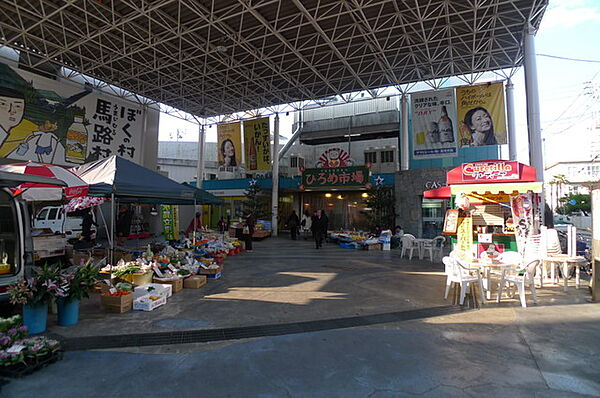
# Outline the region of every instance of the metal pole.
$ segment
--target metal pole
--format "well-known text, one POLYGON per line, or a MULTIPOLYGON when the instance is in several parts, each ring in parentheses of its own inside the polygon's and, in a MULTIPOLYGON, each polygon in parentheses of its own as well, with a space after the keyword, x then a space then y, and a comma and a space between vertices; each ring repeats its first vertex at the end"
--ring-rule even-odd
POLYGON ((530 165, 536 168, 537 176, 537 181, 544 181, 544 167, 542 147, 539 96, 537 73, 534 36, 535 32, 533 27, 529 25, 526 30, 524 37, 524 65, 527 108, 527 113, 529 140, 529 155, 530 165))
POLYGON ((508 80, 505 88, 506 96, 507 116, 507 120, 509 152, 509 159, 513 161, 517 161, 517 153, 516 130, 515 112, 514 101, 514 86, 510 78, 508 80))
POLYGON ((401 170, 409 170, 409 158, 410 154, 409 147, 409 137, 408 114, 408 105, 407 96, 404 92, 401 98, 401 158, 401 170))
POLYGON ((278 154, 279 150, 279 115, 277 112, 275 115, 273 147, 272 182, 272 236, 277 237, 278 233, 278 201, 279 179, 279 158, 278 154))
MULTIPOLYGON (((204 166, 204 158, 205 136, 205 125, 199 123, 198 150, 197 170, 196 175, 196 186, 198 189, 202 189, 203 182, 204 166)), ((202 218, 202 206, 197 206, 195 199, 194 201, 194 222, 196 225, 196 213, 199 212, 202 218)), ((195 240, 197 230, 195 225, 194 230, 194 238, 195 240)))
MULTIPOLYGON (((110 240, 109 242, 110 246, 109 257, 111 266, 114 266, 114 250, 115 220, 115 197, 113 192, 111 195, 111 223, 110 240)), ((111 269, 111 278, 112 276, 112 267, 111 269)))
POLYGON ((279 160, 282 160, 285 155, 292 146, 294 143, 300 136, 302 132, 303 124, 303 110, 301 109, 297 111, 299 112, 299 117, 298 122, 296 126, 296 130, 293 132, 291 137, 278 154, 279 160))

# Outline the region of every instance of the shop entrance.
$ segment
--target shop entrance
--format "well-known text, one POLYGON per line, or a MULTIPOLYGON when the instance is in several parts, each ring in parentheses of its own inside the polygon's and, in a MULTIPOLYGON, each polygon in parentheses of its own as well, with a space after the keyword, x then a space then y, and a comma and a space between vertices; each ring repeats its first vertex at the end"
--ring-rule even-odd
POLYGON ((365 213, 370 210, 365 206, 364 201, 367 194, 365 191, 328 191, 326 192, 306 192, 302 194, 302 201, 303 211, 308 210, 312 216, 314 211, 321 209, 325 211, 329 221, 329 229, 347 229, 368 230, 368 225, 365 213))
POLYGON ((441 234, 443 229, 444 217, 447 207, 447 201, 439 199, 422 199, 422 236, 425 238, 432 238, 441 234))

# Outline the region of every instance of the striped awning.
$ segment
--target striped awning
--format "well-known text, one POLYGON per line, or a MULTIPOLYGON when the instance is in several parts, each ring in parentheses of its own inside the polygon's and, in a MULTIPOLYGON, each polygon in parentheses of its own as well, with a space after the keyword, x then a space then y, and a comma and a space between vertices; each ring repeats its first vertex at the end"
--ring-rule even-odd
POLYGON ((473 193, 484 194, 486 193, 497 194, 501 193, 510 194, 514 192, 521 193, 529 191, 536 193, 541 193, 543 190, 543 182, 526 182, 524 183, 508 183, 486 184, 471 184, 451 185, 451 193, 454 195, 461 193, 466 193, 464 194, 473 193))

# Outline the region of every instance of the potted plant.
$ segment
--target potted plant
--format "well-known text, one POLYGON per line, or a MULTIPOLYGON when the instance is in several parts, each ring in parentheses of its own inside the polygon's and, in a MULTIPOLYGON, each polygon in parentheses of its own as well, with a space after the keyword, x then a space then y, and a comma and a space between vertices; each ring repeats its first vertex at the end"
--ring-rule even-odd
POLYGON ((89 293, 93 291, 95 283, 97 282, 99 274, 99 269, 92 264, 90 259, 86 264, 76 267, 72 267, 61 273, 59 278, 67 288, 65 295, 57 298, 58 318, 58 325, 65 326, 73 325, 78 322, 79 308, 81 299, 89 297, 89 293))
POLYGON ((46 265, 42 267, 34 267, 33 272, 33 277, 21 280, 9 287, 10 301, 13 304, 23 304, 23 320, 28 329, 31 334, 41 333, 45 331, 47 323, 48 302, 53 297, 61 297, 65 295, 68 288, 60 279, 60 268, 55 265, 46 265))

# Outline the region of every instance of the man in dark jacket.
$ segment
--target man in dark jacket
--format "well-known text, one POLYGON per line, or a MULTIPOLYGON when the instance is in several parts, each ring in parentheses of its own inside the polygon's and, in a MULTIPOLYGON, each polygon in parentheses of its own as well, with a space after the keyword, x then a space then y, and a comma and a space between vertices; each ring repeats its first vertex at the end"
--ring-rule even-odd
POLYGON ((327 234, 328 224, 328 219, 323 210, 318 210, 312 222, 312 230, 314 235, 316 247, 318 249, 322 247, 322 243, 324 238, 327 234))
POLYGON ((286 224, 289 226, 291 234, 291 239, 296 241, 297 237, 299 223, 299 219, 294 209, 292 212, 288 218, 287 219, 286 224))
POLYGON ((243 239, 245 243, 245 247, 246 251, 252 252, 253 250, 252 239, 255 229, 256 220, 253 215, 251 211, 248 211, 244 217, 245 219, 243 235, 243 239))

